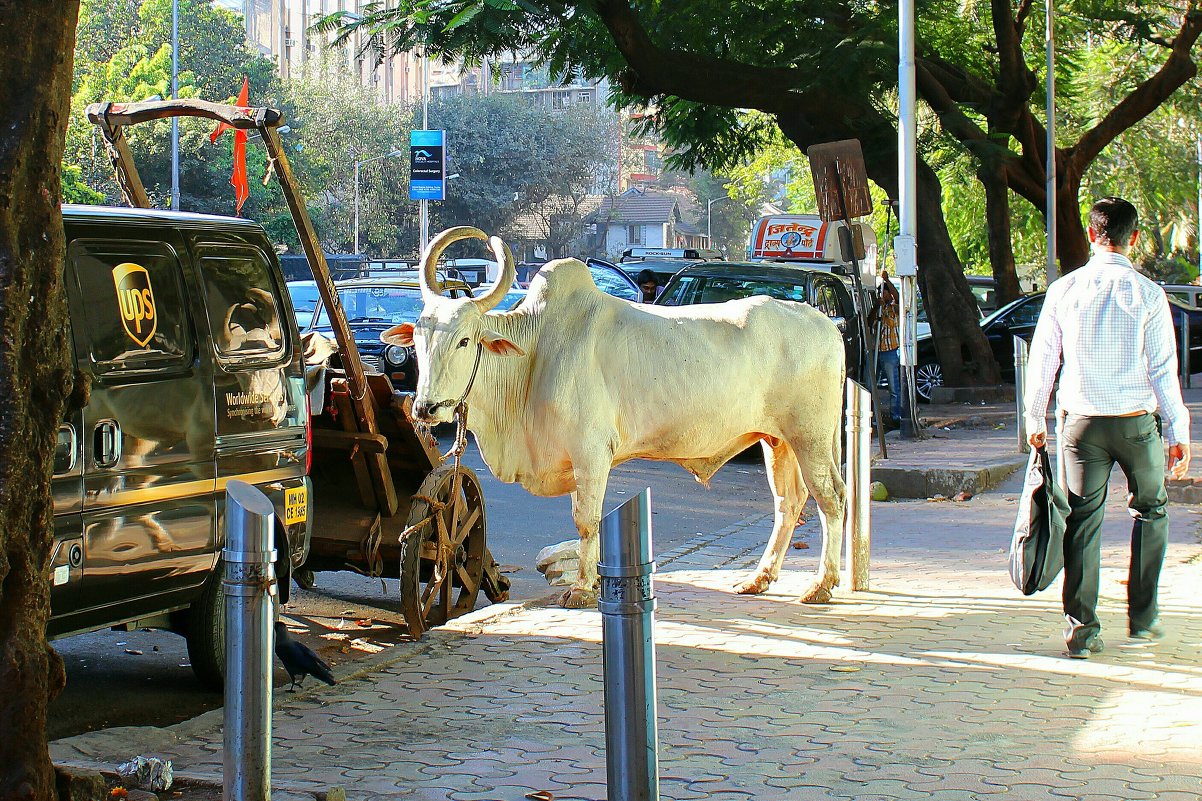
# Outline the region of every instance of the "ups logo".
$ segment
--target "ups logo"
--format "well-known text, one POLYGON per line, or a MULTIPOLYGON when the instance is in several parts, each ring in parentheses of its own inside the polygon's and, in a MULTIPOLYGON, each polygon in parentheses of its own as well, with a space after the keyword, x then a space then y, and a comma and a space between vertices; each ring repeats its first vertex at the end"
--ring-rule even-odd
POLYGON ((127 334, 141 347, 147 347, 157 328, 157 318, 153 293, 148 271, 142 266, 131 263, 123 263, 116 266, 112 272, 120 309, 122 324, 127 334))

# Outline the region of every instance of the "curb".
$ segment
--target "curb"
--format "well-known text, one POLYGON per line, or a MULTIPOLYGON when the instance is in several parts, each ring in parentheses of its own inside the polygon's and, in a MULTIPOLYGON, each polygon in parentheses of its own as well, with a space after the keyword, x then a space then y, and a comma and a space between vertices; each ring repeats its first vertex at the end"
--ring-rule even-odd
POLYGON ((1169 501, 1173 503, 1184 504, 1202 504, 1202 479, 1194 476, 1179 480, 1169 479, 1166 483, 1166 488, 1169 501))
MULTIPOLYGON (((1028 463, 1026 457, 992 463, 979 467, 959 469, 951 468, 928 468, 873 466, 871 470, 871 480, 884 484, 891 498, 928 498, 940 495, 950 498, 962 492, 977 495, 995 487, 1028 463)), ((1198 491, 1202 494, 1202 486, 1198 491)))

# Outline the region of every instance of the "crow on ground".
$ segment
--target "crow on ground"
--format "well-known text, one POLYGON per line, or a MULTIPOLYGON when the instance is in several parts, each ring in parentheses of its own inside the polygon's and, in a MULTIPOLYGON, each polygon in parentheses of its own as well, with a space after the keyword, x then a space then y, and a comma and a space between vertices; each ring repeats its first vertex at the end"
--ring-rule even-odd
POLYGON ((331 686, 336 684, 329 665, 322 660, 314 651, 307 646, 291 639, 283 622, 277 621, 275 625, 275 653, 287 671, 292 682, 288 692, 292 691, 302 682, 305 676, 311 675, 331 686))

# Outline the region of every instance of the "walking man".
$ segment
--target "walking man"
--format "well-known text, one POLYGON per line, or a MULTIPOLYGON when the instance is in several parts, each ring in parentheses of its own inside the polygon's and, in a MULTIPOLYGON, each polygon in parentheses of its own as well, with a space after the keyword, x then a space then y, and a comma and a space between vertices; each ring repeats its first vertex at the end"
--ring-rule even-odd
POLYGON ((1168 468, 1173 478, 1184 478, 1190 462, 1189 415, 1180 393, 1173 321, 1164 290, 1134 269, 1127 254, 1138 238, 1136 209, 1124 199, 1107 196, 1093 205, 1087 227, 1094 254, 1087 264, 1054 282, 1048 289, 1031 346, 1029 386, 1025 397, 1029 441, 1033 447, 1046 447, 1045 417, 1053 384, 1060 370, 1057 399, 1062 468, 1070 505, 1064 548, 1063 608, 1067 623, 1065 637, 1069 657, 1084 659, 1103 650, 1097 611, 1101 550, 1100 534, 1109 477, 1116 462, 1128 478, 1128 507, 1133 520, 1128 586, 1128 635, 1138 639, 1158 639, 1163 632, 1157 618, 1157 588, 1167 542, 1165 463, 1159 408, 1168 445, 1168 468))

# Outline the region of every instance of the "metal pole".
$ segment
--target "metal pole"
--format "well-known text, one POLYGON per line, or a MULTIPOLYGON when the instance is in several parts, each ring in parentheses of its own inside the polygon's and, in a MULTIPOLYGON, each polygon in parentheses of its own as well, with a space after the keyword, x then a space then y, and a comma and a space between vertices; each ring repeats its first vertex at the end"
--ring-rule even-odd
MULTIPOLYGON (((429 130, 428 114, 429 98, 429 73, 428 50, 423 47, 422 60, 422 130, 429 130)), ((420 256, 425 254, 429 241, 429 201, 425 199, 419 199, 419 224, 420 256)))
POLYGON ((1196 138, 1196 151, 1198 171, 1198 225, 1196 233, 1196 240, 1198 243, 1199 253, 1198 258, 1199 276, 1199 280, 1202 281, 1202 133, 1196 138))
POLYGON ((1026 374, 1028 362, 1029 347, 1027 342, 1019 336, 1013 336, 1014 357, 1017 428, 1017 444, 1020 454, 1029 452, 1025 419, 1025 404, 1026 374))
POLYGON ((357 256, 360 252, 359 203, 360 169, 362 162, 355 160, 354 165, 354 252, 357 256))
POLYGON ((598 565, 601 587, 599 606, 603 619, 604 692, 608 801, 659 801, 657 715, 653 621, 656 605, 651 578, 656 566, 652 560, 651 504, 649 487, 603 518, 600 527, 600 561, 598 565))
POLYGON ((225 608, 225 676, 223 801, 270 801, 271 712, 274 600, 277 590, 273 564, 277 556, 273 543, 274 511, 272 503, 257 487, 234 479, 227 484, 225 497, 226 543, 223 551, 225 608))
POLYGON ((1045 40, 1046 60, 1046 104, 1047 126, 1046 148, 1047 152, 1046 165, 1046 220, 1047 254, 1046 277, 1048 286, 1058 278, 1056 259, 1057 231, 1056 216, 1056 161, 1055 138, 1056 118, 1055 109, 1054 40, 1054 3, 1050 0, 1045 0, 1046 32, 1045 40))
POLYGON ((915 58, 915 0, 899 0, 899 68, 898 166, 899 170, 898 208, 899 232, 894 241, 895 273, 899 281, 902 321, 900 336, 900 370, 904 388, 903 398, 906 406, 903 424, 903 436, 920 437, 920 431, 913 403, 907 402, 915 396, 917 267, 917 169, 916 146, 917 133, 915 58))
POLYGON ((1180 361, 1181 387, 1187 389, 1191 387, 1190 341, 1190 315, 1183 311, 1182 316, 1182 322, 1180 338, 1180 361))
MULTIPOLYGON (((180 200, 179 175, 179 138, 178 117, 172 117, 171 122, 171 207, 173 211, 179 210, 180 200)), ((179 42, 178 19, 178 0, 172 0, 172 40, 171 95, 173 100, 178 98, 178 60, 179 42)))
POLYGON ((869 585, 871 535, 870 509, 871 497, 869 488, 871 468, 870 439, 872 424, 872 396, 858 382, 848 379, 846 383, 847 407, 845 420, 846 442, 846 479, 847 497, 844 529, 847 546, 847 561, 852 591, 868 591, 869 585))

